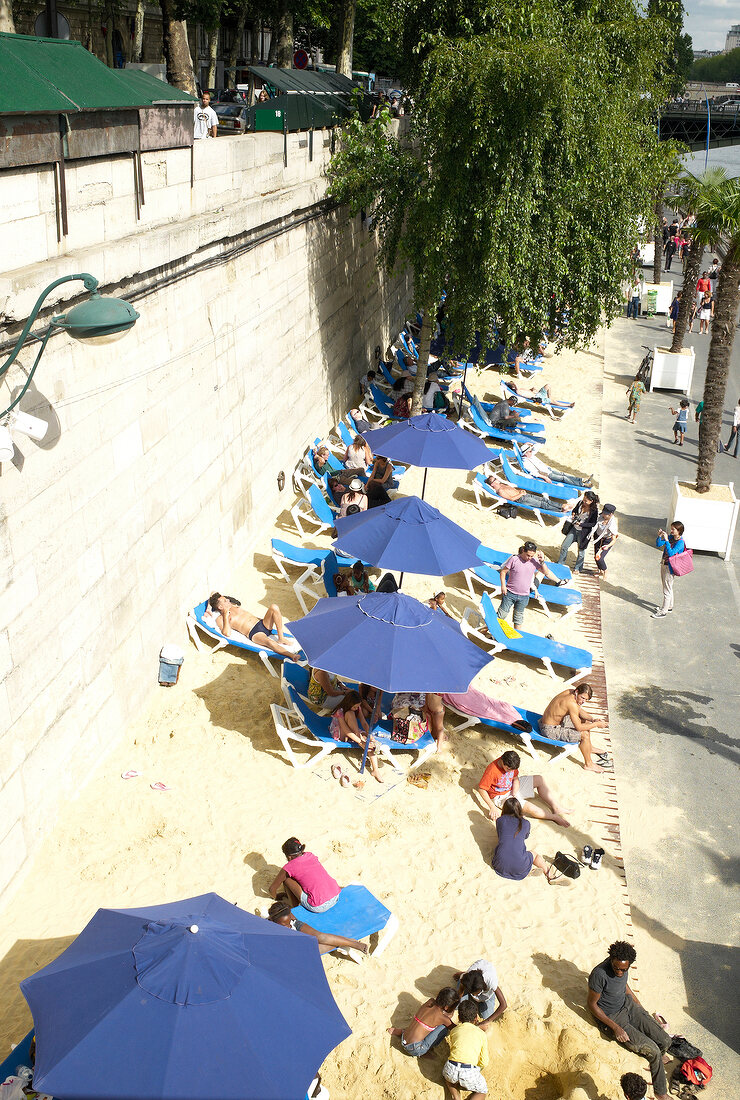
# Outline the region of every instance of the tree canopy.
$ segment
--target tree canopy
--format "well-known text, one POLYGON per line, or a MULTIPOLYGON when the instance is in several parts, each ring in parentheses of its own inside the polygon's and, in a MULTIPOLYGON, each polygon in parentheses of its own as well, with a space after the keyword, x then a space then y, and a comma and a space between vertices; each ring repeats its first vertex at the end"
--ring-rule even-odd
POLYGON ((740 48, 736 48, 725 54, 721 54, 715 57, 701 59, 694 62, 690 75, 691 79, 710 82, 725 83, 729 82, 740 83, 740 48))
POLYGON ((381 119, 366 127, 355 121, 348 128, 330 171, 334 197, 373 212, 380 236, 382 261, 390 268, 403 261, 413 269, 417 303, 430 310, 446 286, 451 289, 449 313, 458 352, 469 346, 477 330, 488 339, 494 328, 508 344, 525 331, 534 342, 547 325, 550 304, 573 307, 566 342, 580 345, 592 337, 604 320, 622 309, 621 285, 641 218, 649 225, 656 189, 670 173, 654 125, 655 105, 667 98, 666 82, 656 73, 667 68, 670 45, 662 19, 641 17, 630 0, 484 0, 475 4, 459 0, 404 0, 396 7, 406 83, 416 100, 408 138, 400 142, 381 119))

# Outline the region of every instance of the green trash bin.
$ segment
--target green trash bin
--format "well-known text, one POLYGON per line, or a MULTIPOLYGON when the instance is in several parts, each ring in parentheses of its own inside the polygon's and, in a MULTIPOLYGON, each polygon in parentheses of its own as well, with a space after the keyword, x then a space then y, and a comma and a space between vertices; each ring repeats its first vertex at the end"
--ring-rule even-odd
POLYGON ((654 316, 656 312, 658 292, 657 290, 647 291, 646 298, 647 301, 645 313, 648 316, 654 316))

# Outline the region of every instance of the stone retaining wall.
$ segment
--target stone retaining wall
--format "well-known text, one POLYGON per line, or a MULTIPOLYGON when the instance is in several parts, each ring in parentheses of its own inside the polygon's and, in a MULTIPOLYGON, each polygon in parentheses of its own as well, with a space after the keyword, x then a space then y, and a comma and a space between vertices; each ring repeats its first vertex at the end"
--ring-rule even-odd
MULTIPOLYGON (((258 541, 264 522, 292 503, 291 470, 310 439, 325 432, 357 397, 357 379, 410 307, 408 280, 388 281, 377 273, 375 239, 355 220, 326 203, 323 171, 330 153, 319 132, 311 162, 304 134, 289 137, 288 168, 283 167, 283 135, 263 134, 195 143, 194 188, 190 188, 190 150, 143 154, 146 205, 137 224, 131 163, 123 158, 80 162, 69 170, 70 234, 57 244, 51 175, 45 168, 0 173, 0 239, 15 268, 0 275, 0 308, 13 338, 41 290, 59 275, 87 271, 100 278, 102 291, 128 297, 142 316, 132 331, 115 344, 93 348, 57 334, 50 342, 22 409, 52 423, 42 445, 17 435, 15 464, 3 463, 0 479, 0 797, 0 893, 14 881, 65 797, 74 791, 155 689, 158 651, 165 641, 184 640, 184 612, 227 576, 233 563, 258 541), (280 495, 276 475, 286 473, 286 488, 280 495)), ((69 305, 75 284, 55 292, 56 312, 69 305)), ((24 377, 14 366, 0 403, 24 377)))

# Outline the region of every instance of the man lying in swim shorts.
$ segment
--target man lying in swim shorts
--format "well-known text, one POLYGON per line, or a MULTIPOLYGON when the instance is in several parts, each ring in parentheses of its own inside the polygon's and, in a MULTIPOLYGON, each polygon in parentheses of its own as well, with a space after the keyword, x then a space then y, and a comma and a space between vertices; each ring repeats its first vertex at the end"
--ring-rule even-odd
POLYGON ((284 637, 283 618, 279 608, 276 604, 271 604, 261 619, 246 611, 231 597, 226 597, 215 591, 209 598, 208 606, 217 629, 227 638, 234 632, 238 632, 256 645, 261 646, 293 660, 297 660, 298 648, 296 644, 291 647, 284 637), (277 632, 277 638, 271 634, 274 627, 277 632))
POLYGON ((539 732, 543 736, 556 741, 578 744, 583 757, 585 770, 596 772, 601 770, 592 760, 592 747, 590 733, 591 729, 607 727, 608 723, 605 719, 592 719, 582 707, 593 697, 593 690, 589 683, 583 683, 575 687, 567 689, 552 699, 539 722, 539 732))

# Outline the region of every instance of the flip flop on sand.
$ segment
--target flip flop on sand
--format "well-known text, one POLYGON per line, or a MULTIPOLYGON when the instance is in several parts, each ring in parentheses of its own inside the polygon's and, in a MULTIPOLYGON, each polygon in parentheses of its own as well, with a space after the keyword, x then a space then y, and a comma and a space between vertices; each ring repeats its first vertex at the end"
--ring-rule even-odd
POLYGON ((126 780, 134 778, 139 777, 140 773, 135 769, 131 769, 121 773, 121 778, 126 780))
POLYGON ((339 781, 341 786, 345 788, 350 786, 351 781, 349 776, 345 774, 342 774, 339 781))
POLYGON ((150 784, 150 789, 157 791, 168 791, 173 789, 161 781, 157 781, 150 784))
POLYGON ((341 780, 342 776, 342 770, 340 765, 334 764, 331 768, 331 773, 332 777, 336 780, 341 780))

